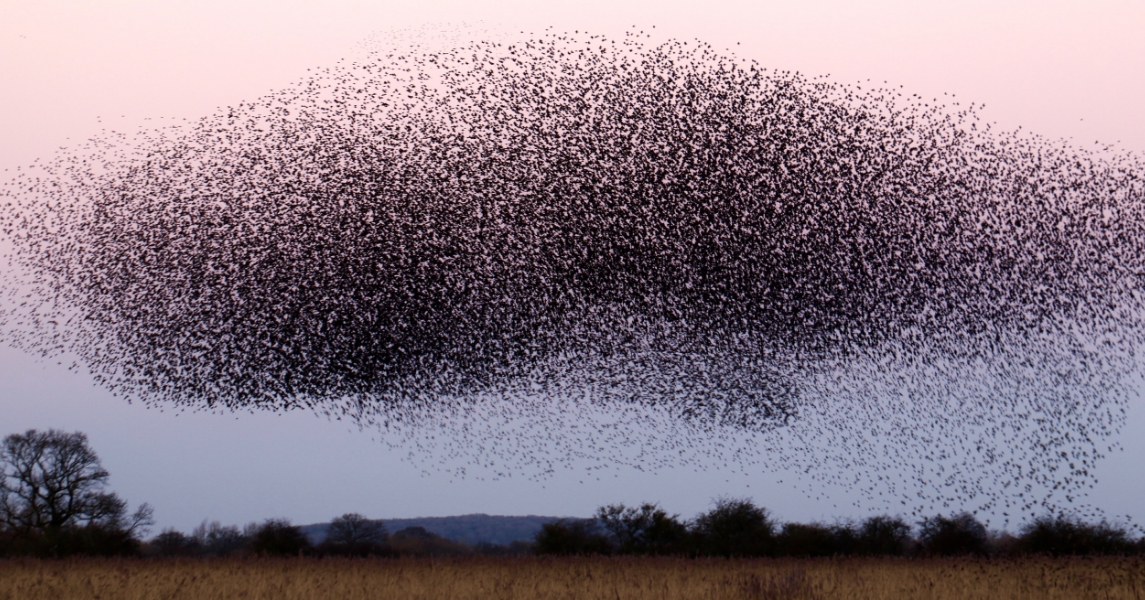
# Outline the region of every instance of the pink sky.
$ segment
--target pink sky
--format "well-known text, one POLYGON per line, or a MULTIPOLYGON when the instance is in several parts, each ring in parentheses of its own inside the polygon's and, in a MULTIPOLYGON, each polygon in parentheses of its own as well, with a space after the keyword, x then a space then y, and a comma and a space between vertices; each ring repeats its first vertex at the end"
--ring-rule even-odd
MULTIPOLYGON (((770 67, 851 82, 884 82, 930 98, 956 93, 958 102, 987 104, 982 116, 1004 129, 1018 128, 1088 146, 1098 140, 1145 153, 1145 1, 968 1, 945 3, 908 1, 686 2, 611 0, 561 2, 439 0, 398 2, 205 0, 200 2, 5 0, 0 8, 0 170, 23 165, 110 128, 125 131, 171 119, 192 119, 294 82, 310 68, 331 64, 371 32, 434 22, 480 24, 533 31, 577 29, 616 35, 634 25, 663 37, 697 38, 770 67)), ((459 514, 472 512, 586 515, 603 502, 662 501, 668 510, 692 516, 717 494, 754 495, 784 518, 808 520, 848 515, 847 498, 817 501, 777 484, 773 475, 634 474, 602 483, 579 484, 578 475, 560 475, 543 486, 523 481, 451 483, 440 475, 423 476, 359 432, 301 415, 188 415, 179 417, 122 403, 82 377, 4 348, 0 354, 0 435, 30 427, 87 430, 113 476, 112 487, 131 500, 155 503, 160 524, 188 529, 205 517, 236 523, 284 515, 298 522, 315 522, 352 510, 379 517, 459 514), (330 489, 342 491, 332 503, 330 489)), ((1133 474, 1145 452, 1145 416, 1138 400, 1122 441, 1127 450, 1106 462, 1094 501, 1116 515, 1140 507, 1145 488, 1133 474)))
POLYGON ((1007 129, 1020 127, 1052 138, 1072 137, 1080 144, 1121 142, 1123 148, 1145 152, 1145 120, 1140 117, 1145 91, 1145 4, 1138 1, 1051 2, 974 0, 949 3, 890 1, 735 2, 669 2, 610 0, 559 3, 512 1, 301 2, 297 0, 168 2, 109 0, 99 2, 10 0, 0 5, 0 140, 0 167, 22 164, 111 124, 118 129, 143 124, 143 119, 195 117, 297 80, 307 68, 331 63, 371 32, 430 22, 468 22, 539 31, 548 26, 616 34, 633 25, 681 39, 698 38, 767 66, 812 75, 831 74, 838 82, 885 81, 929 98, 954 93, 961 101, 987 104, 984 116, 1007 129))

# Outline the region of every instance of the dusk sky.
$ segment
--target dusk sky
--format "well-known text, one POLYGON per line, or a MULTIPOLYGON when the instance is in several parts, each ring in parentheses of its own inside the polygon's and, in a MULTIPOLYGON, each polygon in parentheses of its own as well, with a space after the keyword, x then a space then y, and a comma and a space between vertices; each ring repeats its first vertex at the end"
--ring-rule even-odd
MULTIPOLYGON (((932 98, 986 105, 980 116, 1002 130, 1023 129, 1051 139, 1068 138, 1079 148, 1108 143, 1123 151, 1145 152, 1145 2, 966 1, 950 7, 907 1, 677 2, 614 0, 569 3, 461 1, 376 2, 226 1, 179 2, 2 0, 0 10, 0 171, 12 170, 109 129, 124 132, 199 117, 296 82, 312 69, 352 56, 370 34, 426 25, 540 32, 549 27, 619 36, 634 26, 662 38, 697 39, 770 68, 829 76, 837 82, 885 85, 932 98)), ((586 477, 583 470, 560 471, 543 482, 515 476, 499 481, 458 478, 402 460, 402 453, 375 440, 379 433, 304 412, 213 414, 160 410, 114 398, 86 375, 0 346, 0 436, 37 427, 85 431, 111 474, 111 488, 134 504, 146 501, 155 506, 157 526, 189 530, 204 519, 240 524, 281 516, 300 524, 324 521, 348 511, 383 518, 487 513, 586 516, 605 503, 656 501, 669 511, 691 518, 717 496, 751 497, 782 519, 807 521, 896 511, 896 503, 874 504, 841 487, 813 486, 811 496, 792 485, 793 473, 674 469, 652 473, 620 468, 586 477)), ((1145 521, 1145 480, 1139 473, 1145 454, 1145 403, 1135 398, 1117 450, 1099 466, 1098 483, 1087 501, 1111 515, 1130 515, 1145 521)))

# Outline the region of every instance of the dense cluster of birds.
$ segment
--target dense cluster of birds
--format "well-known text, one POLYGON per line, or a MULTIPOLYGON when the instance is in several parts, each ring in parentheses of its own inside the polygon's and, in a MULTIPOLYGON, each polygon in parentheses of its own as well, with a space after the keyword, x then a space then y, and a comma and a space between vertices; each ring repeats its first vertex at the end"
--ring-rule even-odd
POLYGON ((439 454, 461 453, 499 473, 552 470, 559 461, 623 462, 649 470, 669 462, 790 469, 919 507, 1006 505, 1032 510, 1080 497, 1122 420, 1135 383, 1145 257, 1145 168, 1135 155, 991 130, 970 107, 942 104, 892 90, 768 70, 695 41, 652 44, 636 33, 619 39, 553 32, 519 39, 460 40, 443 48, 376 46, 360 59, 313 72, 300 83, 183 126, 123 134, 108 133, 19 172, 3 190, 0 224, 9 244, 3 314, 9 343, 47 355, 67 353, 115 393, 155 405, 218 409, 310 409, 371 424, 439 454))

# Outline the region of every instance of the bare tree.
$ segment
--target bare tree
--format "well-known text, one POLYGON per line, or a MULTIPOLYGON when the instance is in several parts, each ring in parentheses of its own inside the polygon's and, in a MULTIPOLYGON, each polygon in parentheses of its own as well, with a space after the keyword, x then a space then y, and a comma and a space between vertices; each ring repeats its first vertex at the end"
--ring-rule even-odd
POLYGON ((386 528, 381 521, 368 519, 359 513, 348 513, 333 519, 327 531, 326 538, 321 547, 324 552, 335 554, 365 555, 381 553, 385 549, 388 536, 386 528))
POLYGON ((204 554, 215 556, 225 556, 237 553, 245 549, 258 528, 256 523, 249 524, 241 530, 236 525, 224 526, 218 521, 209 522, 205 520, 193 530, 191 537, 204 554))
POLYGON ((127 516, 127 503, 115 494, 105 490, 109 474, 102 466, 98 457, 88 444, 86 435, 80 432, 70 433, 54 430, 43 432, 29 430, 22 434, 14 434, 6 437, 0 450, 0 524, 15 535, 55 537, 65 530, 83 527, 95 527, 127 534, 132 537, 143 534, 152 523, 150 506, 143 503, 131 517, 127 516))
POLYGON ((387 530, 381 521, 371 520, 358 513, 348 513, 333 519, 327 531, 327 540, 333 543, 349 544, 370 543, 384 543, 387 538, 387 530))
POLYGON ((678 515, 670 515, 656 504, 645 503, 638 507, 627 507, 621 504, 603 506, 598 509, 596 518, 615 538, 619 553, 642 554, 661 554, 680 550, 679 545, 686 537, 686 526, 678 520, 678 515))

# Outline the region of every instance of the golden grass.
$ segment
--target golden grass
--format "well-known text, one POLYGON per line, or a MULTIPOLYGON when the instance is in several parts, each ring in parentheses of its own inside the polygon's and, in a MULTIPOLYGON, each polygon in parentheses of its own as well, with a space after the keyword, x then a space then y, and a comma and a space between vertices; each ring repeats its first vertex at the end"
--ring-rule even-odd
POLYGON ((107 600, 240 599, 249 600, 334 599, 342 600, 419 599, 623 599, 871 599, 1028 599, 1032 600, 1119 599, 1145 600, 1145 558, 979 560, 975 559, 697 560, 646 558, 469 558, 457 559, 332 560, 328 559, 115 560, 85 559, 58 561, 24 560, 0 561, 0 600, 107 600))

